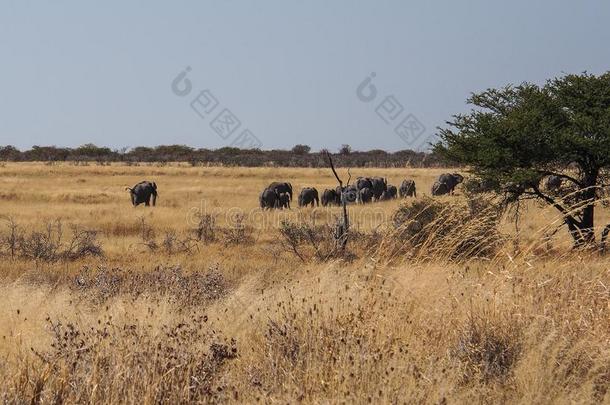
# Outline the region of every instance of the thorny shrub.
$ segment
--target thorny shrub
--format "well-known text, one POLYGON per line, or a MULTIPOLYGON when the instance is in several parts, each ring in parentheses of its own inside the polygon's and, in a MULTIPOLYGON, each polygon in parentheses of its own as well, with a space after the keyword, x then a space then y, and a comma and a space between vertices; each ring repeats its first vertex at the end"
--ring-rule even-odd
POLYGON ((98 233, 94 230, 84 229, 75 225, 70 225, 70 233, 68 237, 64 234, 64 227, 60 220, 47 223, 42 231, 27 232, 17 225, 13 220, 8 219, 8 232, 0 235, 0 255, 23 259, 50 262, 61 260, 75 260, 90 256, 100 257, 104 255, 102 247, 97 238, 98 233))
POLYGON ((199 221, 196 227, 193 231, 197 240, 206 243, 210 243, 216 241, 216 218, 211 214, 199 214, 198 218, 199 221))
POLYGON ((279 241, 283 248, 296 256, 303 262, 308 262, 313 260, 324 261, 335 258, 347 258, 351 255, 343 249, 335 232, 336 228, 329 225, 315 225, 306 221, 294 222, 283 220, 280 224, 279 232, 282 237, 279 241))
POLYGON ((255 241, 253 234, 253 227, 245 223, 245 219, 243 214, 238 214, 233 219, 233 224, 226 228, 221 229, 223 237, 222 241, 225 246, 234 245, 252 245, 255 241))

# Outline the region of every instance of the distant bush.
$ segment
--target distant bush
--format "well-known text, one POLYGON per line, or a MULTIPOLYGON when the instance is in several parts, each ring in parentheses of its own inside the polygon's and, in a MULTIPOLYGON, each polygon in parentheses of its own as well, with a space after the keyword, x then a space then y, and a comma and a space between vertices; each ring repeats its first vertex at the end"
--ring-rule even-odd
MULTIPOLYGON (((136 147, 129 150, 124 149, 116 150, 91 144, 87 144, 76 148, 60 148, 53 146, 34 146, 29 150, 21 151, 12 146, 0 146, 0 161, 32 161, 55 162, 67 161, 77 165, 86 165, 90 162, 96 162, 100 165, 106 165, 112 162, 123 162, 128 165, 136 165, 140 162, 187 162, 194 166, 207 165, 257 167, 279 166, 288 167, 324 167, 328 165, 324 149, 314 154, 308 145, 297 144, 290 150, 276 150, 242 149, 231 147, 225 147, 215 150, 197 149, 183 145, 163 145, 155 147, 136 147)), ((438 156, 428 153, 405 150, 394 152, 387 152, 377 149, 369 151, 355 151, 348 145, 343 145, 337 154, 333 154, 335 165, 342 167, 434 167, 442 164, 438 156)))

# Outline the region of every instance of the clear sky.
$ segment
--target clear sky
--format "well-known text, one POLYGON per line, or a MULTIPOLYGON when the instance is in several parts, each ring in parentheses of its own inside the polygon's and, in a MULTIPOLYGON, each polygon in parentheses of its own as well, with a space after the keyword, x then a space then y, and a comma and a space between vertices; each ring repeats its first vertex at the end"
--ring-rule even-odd
POLYGON ((288 148, 298 143, 309 144, 314 151, 324 147, 335 151, 343 143, 357 149, 403 150, 412 146, 393 131, 398 122, 409 114, 425 127, 425 136, 431 135, 453 114, 467 110, 465 100, 471 92, 526 81, 540 83, 559 74, 587 71, 598 74, 610 69, 610 2, 598 0, 584 1, 364 1, 298 0, 240 1, 44 1, 4 0, 0 6, 0 145, 12 144, 22 149, 37 145, 77 146, 88 143, 115 148, 142 145, 177 144, 213 148, 231 145, 246 128, 258 139, 264 149, 288 148), (377 98, 367 103, 357 96, 358 85, 373 71, 377 98), (240 123, 239 129, 228 123, 220 136, 209 124, 227 108, 240 123), (177 96, 187 85, 181 80, 173 90, 172 81, 188 66, 191 92, 177 96), (384 105, 375 112, 388 95, 403 107, 384 105), (200 92, 207 89, 219 104, 200 92), (194 99, 200 114, 190 107, 194 99))

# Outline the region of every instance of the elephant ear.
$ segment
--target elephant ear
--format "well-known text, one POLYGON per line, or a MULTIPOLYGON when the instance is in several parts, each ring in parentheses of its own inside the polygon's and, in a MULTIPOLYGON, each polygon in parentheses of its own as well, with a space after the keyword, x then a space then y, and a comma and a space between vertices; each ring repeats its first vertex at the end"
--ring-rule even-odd
POLYGON ((152 182, 152 185, 155 190, 157 190, 157 186, 155 182, 152 182))

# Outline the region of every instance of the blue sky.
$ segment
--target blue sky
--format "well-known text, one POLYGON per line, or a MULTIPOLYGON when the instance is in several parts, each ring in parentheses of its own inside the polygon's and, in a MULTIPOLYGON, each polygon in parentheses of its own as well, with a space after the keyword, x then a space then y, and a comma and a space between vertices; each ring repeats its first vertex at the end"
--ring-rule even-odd
POLYGON ((136 145, 185 144, 196 147, 216 148, 232 144, 242 130, 249 129, 265 149, 288 148, 298 143, 334 150, 346 143, 357 149, 403 150, 412 146, 393 131, 397 122, 409 114, 425 127, 424 137, 430 136, 453 114, 468 110, 465 100, 471 92, 526 81, 539 83, 563 73, 604 72, 610 68, 610 3, 601 1, 519 1, 505 2, 475 1, 248 1, 160 1, 103 2, 63 1, 48 2, 4 1, 0 6, 0 145, 12 144, 21 148, 37 145, 76 146, 89 143, 117 148, 136 145), (217 113, 226 108, 242 123, 225 140, 209 126, 217 113), (189 105, 205 88, 219 101, 215 110, 201 118, 189 105), (397 120, 386 124, 375 109, 389 95, 403 106, 397 120), (362 102, 356 95, 357 86, 373 71, 378 96, 371 102, 362 102), (188 66, 192 92, 180 97, 172 91, 172 80, 188 66))

